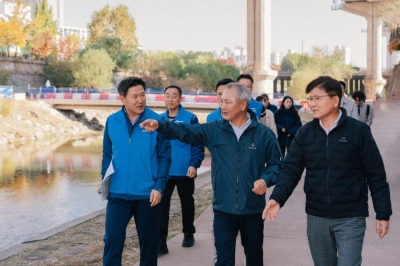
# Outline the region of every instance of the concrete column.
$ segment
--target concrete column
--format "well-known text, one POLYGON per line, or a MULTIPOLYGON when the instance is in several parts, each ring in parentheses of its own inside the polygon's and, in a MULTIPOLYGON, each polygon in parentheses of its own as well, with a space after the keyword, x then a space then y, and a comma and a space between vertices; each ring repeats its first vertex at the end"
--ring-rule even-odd
POLYGON ((382 78, 382 20, 376 16, 378 2, 367 0, 363 2, 345 2, 342 8, 345 11, 365 17, 367 20, 367 68, 366 75, 363 81, 365 88, 365 93, 368 99, 374 99, 376 92, 380 93, 387 81, 382 78))
POLYGON ((253 96, 263 93, 267 93, 272 99, 273 95, 273 81, 278 75, 277 71, 271 70, 271 4, 271 0, 247 0, 247 62, 246 69, 242 72, 252 75, 254 80, 253 89, 253 96))

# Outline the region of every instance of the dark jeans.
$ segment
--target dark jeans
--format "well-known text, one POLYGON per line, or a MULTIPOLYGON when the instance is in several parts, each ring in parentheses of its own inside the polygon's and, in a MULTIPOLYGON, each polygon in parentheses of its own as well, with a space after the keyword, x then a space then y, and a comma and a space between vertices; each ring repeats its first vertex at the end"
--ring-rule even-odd
POLYGON ((217 252, 217 261, 215 265, 231 266, 235 266, 235 256, 236 238, 240 230, 242 244, 244 248, 244 252, 246 256, 246 265, 257 266, 263 266, 263 254, 264 222, 261 217, 261 213, 248 215, 237 215, 218 211, 214 209, 214 227, 215 245, 217 252))
POLYGON ((194 178, 184 178, 180 179, 169 179, 166 186, 160 205, 161 205, 160 227, 159 234, 159 240, 163 241, 167 239, 168 233, 169 214, 170 208, 171 197, 176 186, 180 200, 182 213, 182 223, 183 227, 182 232, 185 233, 195 233, 194 221, 195 209, 193 194, 194 194, 195 184, 194 178))
POLYGON ((359 266, 362 262, 362 249, 366 226, 366 221, 365 217, 333 219, 324 218, 310 215, 307 215, 307 235, 312 256, 315 266, 359 266))
POLYGON ((140 266, 148 265, 149 266, 153 266, 157 265, 158 236, 160 211, 160 204, 153 207, 150 207, 149 199, 143 200, 127 200, 116 198, 109 198, 108 201, 106 211, 105 234, 104 240, 105 244, 103 258, 103 266, 116 266, 121 265, 121 260, 126 234, 126 228, 133 215, 135 220, 136 228, 139 241, 140 251, 140 266))

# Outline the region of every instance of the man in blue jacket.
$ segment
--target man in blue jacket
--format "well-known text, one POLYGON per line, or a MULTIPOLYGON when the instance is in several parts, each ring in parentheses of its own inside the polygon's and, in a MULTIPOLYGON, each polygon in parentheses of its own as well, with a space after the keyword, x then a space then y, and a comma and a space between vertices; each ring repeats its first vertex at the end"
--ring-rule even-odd
MULTIPOLYGON (((168 180, 161 203, 161 221, 159 235, 159 239, 158 254, 164 254, 168 253, 168 248, 166 242, 168 234, 168 228, 170 205, 171 197, 176 185, 181 204, 182 216, 182 221, 184 237, 182 244, 183 247, 190 247, 194 245, 194 238, 195 228, 194 224, 195 208, 194 200, 193 196, 195 187, 194 179, 197 175, 197 168, 199 168, 204 158, 204 145, 192 145, 183 143, 177 140, 171 140, 171 146, 172 150, 171 154, 172 162, 170 167, 168 180)), ((171 121, 172 123, 195 124, 199 123, 196 115, 188 111, 181 105, 182 95, 182 91, 180 87, 173 85, 164 89, 164 99, 167 110, 162 115, 166 121, 171 121)))
MULTIPOLYGON (((222 94, 226 87, 226 85, 232 82, 234 82, 233 80, 228 78, 224 78, 224 79, 218 81, 216 85, 216 92, 219 105, 220 103, 222 94)), ((221 110, 220 106, 218 109, 210 113, 207 117, 206 121, 209 122, 216 120, 222 119, 221 110)))
POLYGON ((140 265, 157 266, 158 235, 160 220, 160 203, 166 183, 170 165, 171 151, 170 142, 155 132, 150 134, 144 132, 138 125, 146 119, 162 119, 158 114, 146 107, 145 83, 141 78, 131 77, 122 80, 118 86, 118 90, 123 106, 121 110, 109 116, 107 120, 104 132, 102 164, 101 174, 104 179, 107 170, 112 166, 114 171, 111 175, 106 213, 103 261, 103 265, 112 266, 121 265, 121 260, 125 239, 127 226, 133 215, 135 220, 136 228, 140 244, 140 265))
POLYGON ((280 171, 281 159, 280 149, 275 136, 271 129, 260 123, 253 112, 248 109, 251 98, 249 91, 239 83, 229 83, 222 94, 221 107, 223 119, 203 124, 191 125, 171 123, 149 119, 140 124, 150 132, 157 130, 165 137, 171 139, 178 139, 183 142, 194 144, 203 144, 210 150, 212 157, 212 184, 214 193, 213 197, 215 245, 217 250, 217 260, 216 265, 235 266, 235 243, 239 230, 246 257, 246 264, 254 266, 263 265, 263 253, 264 225, 261 215, 265 205, 265 193, 267 188, 275 184, 280 171))
POLYGON ((321 76, 308 84, 305 91, 310 95, 309 100, 314 117, 312 121, 301 127, 296 134, 282 166, 282 170, 275 188, 263 213, 263 218, 269 221, 274 220, 292 193, 302 176, 304 169, 306 169, 304 185, 306 196, 307 234, 312 257, 315 266, 348 266, 361 265, 362 261, 361 255, 366 226, 366 218, 368 214, 368 189, 370 190, 373 204, 376 215, 376 231, 379 237, 383 238, 387 233, 389 228, 389 219, 392 213, 389 186, 386 180, 386 175, 383 162, 379 150, 367 125, 348 116, 344 108, 339 108, 342 97, 340 82, 328 76, 321 76))
MULTIPOLYGON (((252 94, 253 86, 254 81, 251 75, 247 74, 242 74, 237 77, 236 81, 245 87, 249 90, 250 94, 252 94)), ((265 108, 263 104, 255 100, 251 97, 251 101, 249 105, 249 109, 251 109, 256 115, 258 119, 260 119, 262 114, 265 112, 265 108)))

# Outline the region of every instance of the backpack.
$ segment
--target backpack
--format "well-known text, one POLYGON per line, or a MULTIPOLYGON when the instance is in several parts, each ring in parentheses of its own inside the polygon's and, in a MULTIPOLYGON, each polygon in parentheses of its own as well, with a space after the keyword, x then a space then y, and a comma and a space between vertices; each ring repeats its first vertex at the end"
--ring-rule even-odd
POLYGON ((367 109, 366 114, 367 120, 370 112, 370 107, 367 103, 367 109))

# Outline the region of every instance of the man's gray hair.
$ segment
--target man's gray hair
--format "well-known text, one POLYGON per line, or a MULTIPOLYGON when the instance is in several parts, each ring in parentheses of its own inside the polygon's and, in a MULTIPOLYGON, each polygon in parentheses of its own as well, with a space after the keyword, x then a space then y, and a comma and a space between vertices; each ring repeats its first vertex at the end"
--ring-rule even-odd
POLYGON ((236 98, 240 101, 246 101, 247 103, 247 108, 249 107, 251 100, 251 95, 248 89, 242 85, 236 82, 234 82, 227 84, 226 89, 226 90, 230 89, 235 88, 237 89, 236 98))

